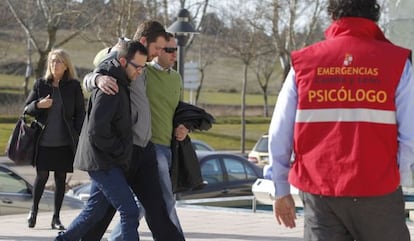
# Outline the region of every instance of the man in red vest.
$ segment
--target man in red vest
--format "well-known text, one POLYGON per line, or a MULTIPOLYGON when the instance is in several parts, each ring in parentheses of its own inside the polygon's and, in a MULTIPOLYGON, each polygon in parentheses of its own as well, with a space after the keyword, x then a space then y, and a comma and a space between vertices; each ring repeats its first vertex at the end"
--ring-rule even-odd
POLYGON ((401 185, 411 185, 414 162, 414 125, 411 124, 414 117, 414 79, 412 74, 411 51, 397 46, 386 39, 376 23, 379 19, 380 7, 376 0, 329 0, 328 12, 334 21, 325 32, 326 40, 297 51, 292 52, 292 68, 279 95, 269 130, 269 155, 272 166, 272 177, 276 188, 274 208, 274 213, 278 223, 290 228, 295 227, 295 205, 290 190, 290 184, 298 188, 304 206, 305 220, 304 239, 309 240, 407 241, 411 238, 405 222, 404 200, 401 185), (290 158, 293 151, 295 157, 292 163, 290 158))

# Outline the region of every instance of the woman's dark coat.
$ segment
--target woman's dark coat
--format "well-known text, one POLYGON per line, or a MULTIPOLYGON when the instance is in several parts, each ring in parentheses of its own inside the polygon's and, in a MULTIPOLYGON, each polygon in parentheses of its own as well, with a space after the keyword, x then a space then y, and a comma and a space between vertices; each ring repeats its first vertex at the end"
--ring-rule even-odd
MULTIPOLYGON (((81 129, 85 114, 84 98, 80 83, 78 80, 72 79, 67 79, 64 74, 63 78, 59 83, 59 88, 62 100, 63 108, 62 116, 68 133, 71 138, 71 146, 73 151, 73 155, 75 155, 81 129)), ((47 126, 48 113, 49 109, 45 109, 37 108, 37 103, 48 95, 53 96, 53 91, 52 80, 46 80, 42 78, 35 81, 33 88, 26 100, 24 110, 28 115, 32 116, 43 125, 47 126)), ((40 141, 36 141, 34 164, 36 163, 38 146, 40 141)), ((37 140, 40 140, 42 134, 41 132, 37 140)))

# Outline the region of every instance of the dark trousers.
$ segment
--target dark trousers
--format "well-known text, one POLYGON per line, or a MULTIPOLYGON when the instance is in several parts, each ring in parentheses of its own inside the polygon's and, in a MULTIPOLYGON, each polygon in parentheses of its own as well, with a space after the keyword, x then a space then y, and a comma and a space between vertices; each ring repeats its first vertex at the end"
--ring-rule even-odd
MULTIPOLYGON (((128 183, 135 194, 143 206, 145 210, 147 224, 153 235, 154 240, 159 241, 181 241, 185 240, 182 234, 171 221, 168 214, 165 203, 163 199, 161 187, 159 179, 156 156, 153 143, 150 142, 145 148, 134 145, 132 158, 129 171, 127 178, 128 183)), ((102 238, 116 211, 112 206, 106 210, 105 217, 93 227, 88 232, 82 239, 85 241, 98 241, 102 238)))
POLYGON ((305 219, 304 230, 304 240, 309 241, 375 241, 409 241, 410 237, 405 218, 404 204, 404 200, 401 187, 394 192, 383 196, 369 197, 329 197, 300 192, 301 197, 304 203, 304 215, 305 219))

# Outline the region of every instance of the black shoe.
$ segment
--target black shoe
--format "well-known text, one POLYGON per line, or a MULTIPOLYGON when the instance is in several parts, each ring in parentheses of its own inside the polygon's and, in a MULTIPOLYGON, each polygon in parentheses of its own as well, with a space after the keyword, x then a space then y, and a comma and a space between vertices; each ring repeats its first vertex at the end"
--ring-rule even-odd
POLYGON ((37 215, 37 211, 30 210, 32 211, 29 212, 29 216, 27 218, 28 223, 28 227, 31 228, 35 227, 36 223, 37 215))
POLYGON ((61 230, 65 230, 65 228, 62 224, 59 217, 54 215, 52 219, 51 228, 54 229, 61 230))

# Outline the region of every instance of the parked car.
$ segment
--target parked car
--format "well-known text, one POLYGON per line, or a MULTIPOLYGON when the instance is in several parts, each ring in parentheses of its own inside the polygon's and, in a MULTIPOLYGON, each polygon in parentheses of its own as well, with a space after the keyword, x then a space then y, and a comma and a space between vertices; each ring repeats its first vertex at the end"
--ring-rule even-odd
POLYGON ((250 162, 255 164, 261 167, 263 167, 268 164, 269 164, 268 143, 268 135, 266 134, 262 136, 261 136, 254 146, 252 150, 248 153, 248 159, 250 162))
POLYGON ((252 195, 251 187, 257 178, 262 178, 263 176, 261 168, 251 163, 244 157, 236 154, 215 152, 207 152, 197 151, 197 156, 200 162, 201 171, 203 179, 207 184, 203 189, 179 193, 177 199, 194 199, 213 198, 226 197, 245 196, 252 195))
MULTIPOLYGON (((263 177, 261 168, 249 162, 245 157, 234 154, 209 151, 196 151, 200 164, 203 180, 207 182, 203 189, 178 193, 177 194, 177 200, 201 199, 246 196, 252 196, 252 185, 256 179, 263 177)), ((89 196, 90 183, 87 183, 69 190, 68 194, 83 200, 87 200, 89 196)))
MULTIPOLYGON (((33 195, 33 188, 32 184, 22 177, 14 170, 6 165, 0 164, 0 215, 4 215, 24 213, 28 213, 32 205, 33 195)), ((54 207, 54 192, 45 190, 39 205, 39 212, 46 211, 53 211, 54 207)), ((71 197, 65 195, 62 207, 62 209, 80 209, 84 207, 84 203, 78 199, 71 197)))
POLYGON ((191 140, 193 146, 196 151, 214 151, 214 147, 213 149, 211 146, 204 142, 199 140, 191 140))

